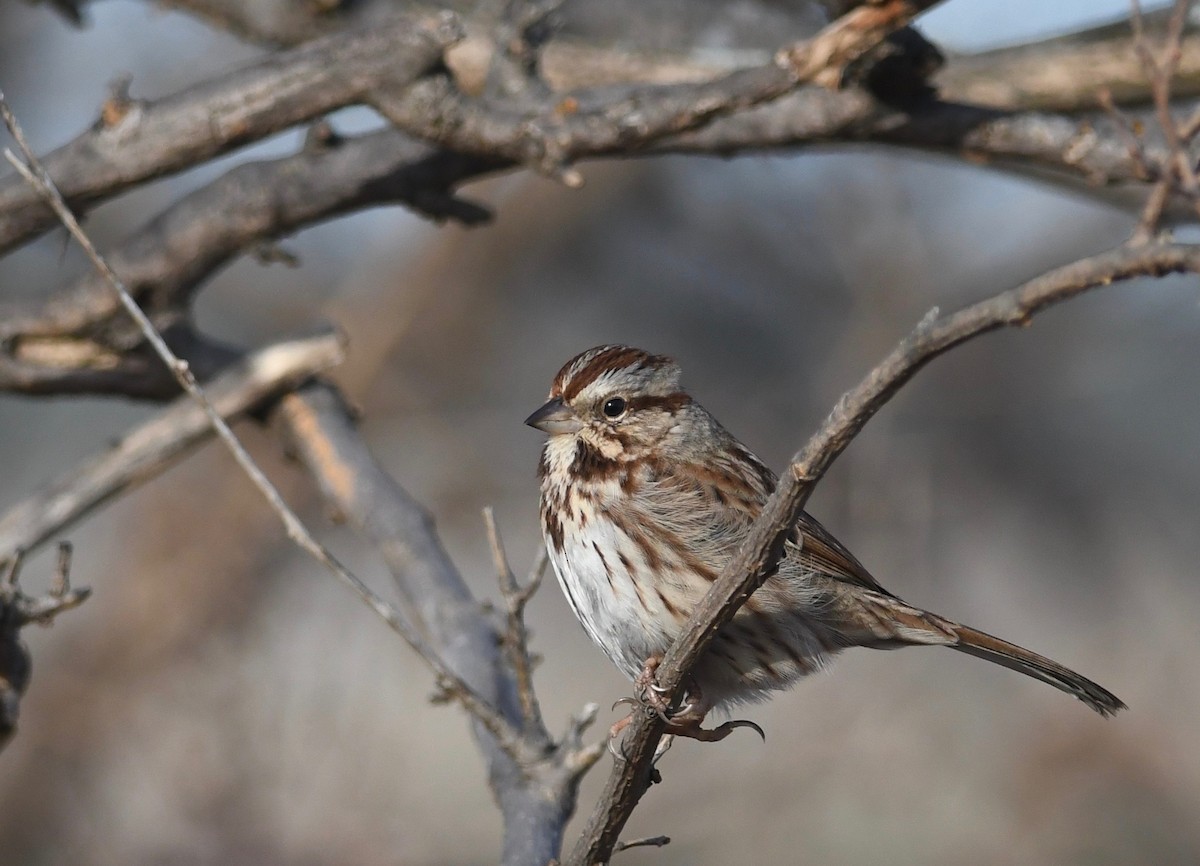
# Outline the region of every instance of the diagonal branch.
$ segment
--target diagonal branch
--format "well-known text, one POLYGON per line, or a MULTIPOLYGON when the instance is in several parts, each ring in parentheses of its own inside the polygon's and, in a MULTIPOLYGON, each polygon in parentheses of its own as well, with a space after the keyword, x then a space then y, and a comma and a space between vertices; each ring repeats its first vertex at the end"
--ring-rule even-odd
MULTIPOLYGON (((430 516, 375 460, 362 440, 340 394, 326 383, 315 383, 284 398, 276 414, 292 450, 333 507, 359 533, 379 549, 412 616, 424 626, 425 638, 460 680, 506 720, 504 730, 493 729, 468 705, 476 719, 475 734, 488 767, 489 781, 503 814, 505 830, 503 864, 545 864, 558 855, 566 822, 574 811, 579 780, 600 754, 598 749, 583 746, 579 736, 595 716, 594 704, 575 721, 561 743, 551 741, 536 704, 523 708, 518 684, 500 649, 502 637, 471 593, 435 534, 430 516)), ((449 695, 461 700, 458 686, 451 686, 449 695)))
MULTIPOLYGON (((817 482, 878 410, 927 363, 953 348, 983 334, 1006 327, 1025 327, 1039 311, 1089 290, 1138 277, 1200 271, 1200 245, 1159 243, 1143 246, 1123 246, 1051 271, 1025 284, 943 317, 934 309, 859 385, 844 395, 820 429, 797 454, 730 564, 710 589, 657 670, 658 683, 677 699, 689 670, 702 655, 720 627, 727 622, 781 560, 784 545, 817 482)), ((569 866, 587 866, 608 861, 621 829, 650 783, 651 761, 665 726, 655 714, 637 714, 622 745, 626 760, 615 765, 587 826, 565 863, 569 866)))

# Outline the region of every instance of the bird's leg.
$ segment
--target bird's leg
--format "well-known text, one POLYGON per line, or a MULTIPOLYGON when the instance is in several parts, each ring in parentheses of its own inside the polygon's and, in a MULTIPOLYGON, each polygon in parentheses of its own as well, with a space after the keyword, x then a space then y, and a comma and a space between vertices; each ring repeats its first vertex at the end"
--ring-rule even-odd
POLYGON ((622 698, 613 703, 613 709, 625 703, 631 707, 629 714, 612 725, 609 732, 609 751, 615 757, 619 757, 614 747, 614 743, 632 721, 637 707, 642 707, 649 713, 657 714, 665 723, 670 724, 669 703, 662 688, 656 683, 655 672, 662 662, 662 656, 650 656, 645 662, 642 670, 634 680, 636 698, 622 698))
POLYGON ((657 714, 665 722, 669 722, 669 696, 666 690, 659 686, 656 679, 656 670, 661 665, 662 657, 655 655, 647 658, 640 673, 635 680, 635 688, 637 697, 642 704, 657 714))

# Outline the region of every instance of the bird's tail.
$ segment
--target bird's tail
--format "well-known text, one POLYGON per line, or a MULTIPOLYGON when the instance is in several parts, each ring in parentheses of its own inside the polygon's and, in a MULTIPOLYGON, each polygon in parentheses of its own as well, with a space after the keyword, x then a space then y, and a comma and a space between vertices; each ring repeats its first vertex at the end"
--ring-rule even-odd
POLYGON ((1108 717, 1125 708, 1125 704, 1108 690, 1057 662, 1011 643, 912 606, 895 597, 872 591, 855 593, 852 638, 846 643, 886 649, 909 645, 935 645, 946 646, 1006 667, 1049 684, 1077 698, 1102 716, 1108 717))
POLYGON ((1049 684, 1077 698, 1102 716, 1108 717, 1127 707, 1120 699, 1106 689, 1076 672, 1050 659, 1011 643, 966 626, 954 625, 953 629, 958 638, 958 643, 951 645, 954 649, 1006 667, 1049 684))

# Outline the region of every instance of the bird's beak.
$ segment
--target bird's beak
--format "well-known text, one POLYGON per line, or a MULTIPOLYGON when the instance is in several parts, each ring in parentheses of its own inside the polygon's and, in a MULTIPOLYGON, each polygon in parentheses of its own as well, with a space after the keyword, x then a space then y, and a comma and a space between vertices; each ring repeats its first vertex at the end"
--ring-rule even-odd
POLYGON ((571 409, 565 404, 561 398, 555 398, 550 400, 533 413, 525 420, 525 424, 552 435, 567 434, 572 434, 582 429, 582 424, 571 409))

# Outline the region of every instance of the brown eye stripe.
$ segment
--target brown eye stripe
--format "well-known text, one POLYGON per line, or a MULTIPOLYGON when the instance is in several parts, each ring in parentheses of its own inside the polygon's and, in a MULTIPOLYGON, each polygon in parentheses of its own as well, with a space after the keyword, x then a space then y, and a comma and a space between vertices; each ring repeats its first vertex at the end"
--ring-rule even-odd
POLYGON ((673 413, 693 402, 691 396, 683 392, 677 392, 666 396, 646 395, 639 395, 628 398, 628 411, 636 411, 651 408, 658 408, 673 413))

